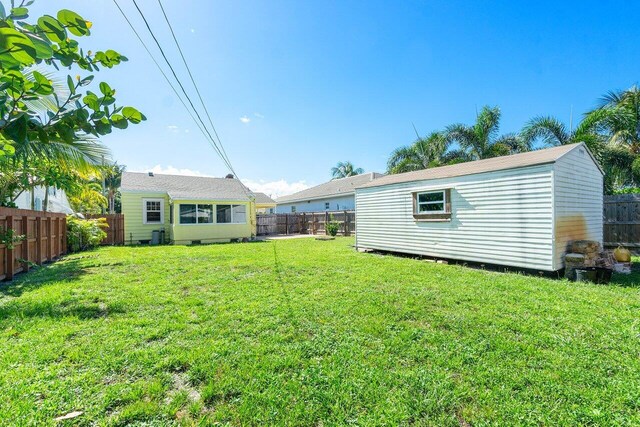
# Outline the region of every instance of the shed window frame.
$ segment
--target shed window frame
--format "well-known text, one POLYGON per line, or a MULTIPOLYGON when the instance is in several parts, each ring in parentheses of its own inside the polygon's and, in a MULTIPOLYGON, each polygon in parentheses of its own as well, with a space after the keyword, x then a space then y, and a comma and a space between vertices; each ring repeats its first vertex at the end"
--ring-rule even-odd
POLYGON ((143 216, 143 224, 155 225, 164 224, 164 199, 158 198, 143 198, 142 202, 143 216), (159 201, 159 205, 160 221, 148 221, 148 212, 159 212, 156 209, 150 210, 149 209, 148 203, 154 203, 159 201))
POLYGON ((413 211, 413 216, 416 221, 441 222, 451 221, 452 214, 451 207, 451 188, 441 188, 439 189, 433 189, 416 191, 412 193, 413 211), (442 200, 435 200, 420 202, 420 196, 426 194, 438 194, 442 195, 442 200), (425 211, 420 211, 420 206, 437 205, 442 203, 443 207, 443 210, 425 211))

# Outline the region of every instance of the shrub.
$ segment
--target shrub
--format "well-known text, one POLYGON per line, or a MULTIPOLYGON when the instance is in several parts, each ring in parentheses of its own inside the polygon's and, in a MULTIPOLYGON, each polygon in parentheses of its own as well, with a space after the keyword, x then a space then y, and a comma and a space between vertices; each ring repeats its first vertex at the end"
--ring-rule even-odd
POLYGON ((330 236, 336 236, 338 232, 340 226, 338 221, 335 221, 333 215, 330 216, 330 221, 326 224, 325 229, 326 227, 326 234, 330 236))
POLYGON ((97 247, 107 235, 104 229, 109 228, 105 218, 91 219, 81 219, 71 215, 67 217, 67 226, 68 234, 67 238, 69 251, 76 252, 86 250, 97 247))

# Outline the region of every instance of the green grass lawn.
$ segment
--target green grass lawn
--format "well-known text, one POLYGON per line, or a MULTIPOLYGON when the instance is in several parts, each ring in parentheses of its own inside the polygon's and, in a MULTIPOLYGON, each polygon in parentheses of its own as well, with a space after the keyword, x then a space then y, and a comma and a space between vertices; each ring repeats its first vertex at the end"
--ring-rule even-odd
POLYGON ((81 410, 84 414, 62 425, 366 425, 639 425, 640 415, 640 276, 626 277, 617 284, 604 286, 477 270, 398 257, 354 252, 350 238, 326 242, 304 239, 273 242, 185 247, 116 247, 75 255, 20 277, 13 283, 0 285, 0 422, 4 425, 55 425, 54 417, 81 410))

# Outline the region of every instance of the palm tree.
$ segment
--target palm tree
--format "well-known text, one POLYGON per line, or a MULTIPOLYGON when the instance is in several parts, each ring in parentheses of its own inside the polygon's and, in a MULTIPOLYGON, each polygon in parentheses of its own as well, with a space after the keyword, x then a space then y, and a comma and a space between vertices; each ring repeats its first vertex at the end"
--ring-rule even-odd
POLYGON ((103 168, 102 176, 103 174, 104 191, 106 194, 108 202, 108 214, 115 214, 115 200, 117 192, 121 184, 122 173, 124 172, 126 166, 118 165, 116 162, 103 168))
POLYGON ((465 154, 457 151, 453 152, 448 152, 448 144, 445 138, 441 132, 433 132, 426 137, 420 137, 416 132, 417 138, 415 142, 408 146, 398 148, 392 152, 387 164, 387 173, 392 174, 402 173, 434 167, 460 160, 460 156, 465 154))
POLYGON ((331 171, 332 175, 332 179, 336 179, 348 177, 364 173, 364 170, 361 168, 356 168, 349 160, 344 162, 338 162, 335 167, 332 167, 331 171))
POLYGON ((591 121, 604 142, 600 158, 605 174, 605 182, 606 190, 610 191, 630 186, 640 186, 640 88, 635 85, 628 89, 621 91, 610 91, 602 97, 597 108, 587 113, 585 119, 591 121))
POLYGON ((599 106, 594 110, 586 114, 586 117, 592 117, 592 120, 598 124, 601 130, 607 132, 608 136, 607 140, 608 144, 620 146, 624 147, 634 154, 640 155, 640 88, 635 85, 628 89, 623 91, 612 91, 603 96, 599 106))
POLYGON ((521 131, 520 136, 530 147, 537 141, 541 141, 545 147, 556 146, 584 142, 594 154, 599 154, 602 148, 601 139, 597 132, 599 115, 594 114, 590 116, 588 114, 578 125, 575 129, 567 129, 566 125, 555 117, 549 116, 537 116, 527 122, 521 131))
POLYGON ((526 141, 515 134, 511 134, 499 135, 499 128, 501 113, 499 107, 492 107, 484 106, 477 116, 476 123, 471 126, 460 124, 449 125, 444 132, 444 136, 449 144, 458 143, 460 147, 471 160, 476 160, 512 154, 522 152, 529 151, 530 148, 526 141))

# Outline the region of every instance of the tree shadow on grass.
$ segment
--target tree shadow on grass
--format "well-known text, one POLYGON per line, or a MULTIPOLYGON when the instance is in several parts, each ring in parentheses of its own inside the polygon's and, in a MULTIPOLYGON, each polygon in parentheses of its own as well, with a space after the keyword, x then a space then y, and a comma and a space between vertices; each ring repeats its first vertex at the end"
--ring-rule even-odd
POLYGON ((115 314, 121 314, 127 312, 122 304, 116 303, 105 304, 103 303, 95 303, 88 301, 74 301, 70 303, 66 302, 59 303, 52 301, 31 301, 25 303, 17 302, 0 306, 0 320, 15 318, 23 319, 26 318, 44 318, 59 319, 73 317, 83 320, 100 319, 115 314))
POLYGON ((79 280, 83 276, 91 273, 93 269, 100 267, 123 265, 120 262, 107 264, 88 261, 88 258, 92 258, 96 256, 87 255, 70 259, 64 259, 40 266, 33 267, 29 272, 18 274, 13 281, 5 282, 0 282, 0 299, 4 296, 18 297, 27 292, 32 291, 55 282, 66 282, 79 280))

